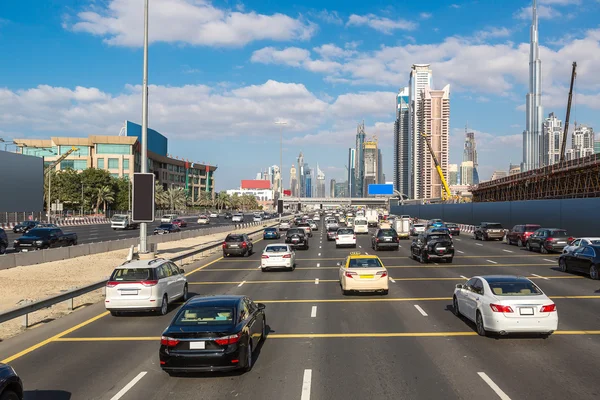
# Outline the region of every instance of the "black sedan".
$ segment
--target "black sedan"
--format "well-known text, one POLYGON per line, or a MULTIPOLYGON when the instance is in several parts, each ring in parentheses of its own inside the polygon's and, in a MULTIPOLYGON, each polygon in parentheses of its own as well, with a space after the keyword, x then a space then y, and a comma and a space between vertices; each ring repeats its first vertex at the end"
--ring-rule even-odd
POLYGON ((452 223, 447 223, 446 226, 450 232, 452 236, 459 236, 460 234, 460 228, 458 224, 452 223))
POLYGON ((155 228, 153 234, 155 235, 164 234, 180 232, 180 230, 181 230, 179 226, 173 223, 164 223, 155 228))
POLYGON ((13 233, 25 233, 37 226, 40 223, 37 221, 25 221, 13 227, 13 233))
POLYGON ((0 364, 0 400, 23 400, 23 388, 22 381, 13 369, 13 368, 8 365, 4 364, 0 364))
POLYGON ((561 271, 566 272, 572 271, 587 274, 594 280, 600 280, 600 245, 587 245, 575 249, 574 251, 562 254, 559 258, 559 267, 561 271))
POLYGON ((239 369, 249 371, 253 364, 253 352, 266 337, 267 330, 264 304, 256 303, 244 296, 232 295, 223 295, 219 296, 195 297, 185 302, 162 335, 159 355, 161 368, 171 375, 188 372, 212 372, 239 369))

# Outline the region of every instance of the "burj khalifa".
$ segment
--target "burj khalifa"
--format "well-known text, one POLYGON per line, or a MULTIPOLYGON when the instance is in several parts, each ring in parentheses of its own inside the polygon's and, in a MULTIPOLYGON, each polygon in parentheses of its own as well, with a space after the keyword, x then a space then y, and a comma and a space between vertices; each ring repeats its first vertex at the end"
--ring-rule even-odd
POLYGON ((526 128, 523 134, 523 162, 521 168, 522 172, 534 169, 539 168, 542 155, 540 149, 540 145, 543 133, 543 110, 541 102, 541 87, 542 83, 541 68, 541 61, 539 57, 538 28, 538 18, 537 13, 536 0, 533 0, 533 18, 530 33, 530 49, 529 72, 529 91, 526 97, 526 128))

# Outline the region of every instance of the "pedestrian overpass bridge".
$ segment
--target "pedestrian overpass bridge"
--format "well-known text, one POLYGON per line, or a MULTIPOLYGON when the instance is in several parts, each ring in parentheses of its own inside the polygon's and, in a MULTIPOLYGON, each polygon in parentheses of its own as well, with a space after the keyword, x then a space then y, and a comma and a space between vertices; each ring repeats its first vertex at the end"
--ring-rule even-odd
POLYGON ((389 204, 389 197, 379 197, 357 198, 311 198, 289 197, 283 197, 284 205, 300 204, 303 205, 315 205, 319 207, 322 203, 323 208, 345 205, 360 206, 383 206, 387 207, 389 204))

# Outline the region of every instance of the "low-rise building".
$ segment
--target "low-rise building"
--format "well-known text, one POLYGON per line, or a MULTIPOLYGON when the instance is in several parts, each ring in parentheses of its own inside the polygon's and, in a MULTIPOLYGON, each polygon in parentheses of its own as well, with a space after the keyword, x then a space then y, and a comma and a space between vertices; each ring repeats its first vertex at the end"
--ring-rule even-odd
POLYGON ((237 196, 250 195, 255 197, 259 205, 263 207, 263 209, 274 209, 274 191, 271 187, 271 182, 268 180, 242 180, 239 189, 232 189, 226 190, 226 193, 232 197, 235 193, 237 196))

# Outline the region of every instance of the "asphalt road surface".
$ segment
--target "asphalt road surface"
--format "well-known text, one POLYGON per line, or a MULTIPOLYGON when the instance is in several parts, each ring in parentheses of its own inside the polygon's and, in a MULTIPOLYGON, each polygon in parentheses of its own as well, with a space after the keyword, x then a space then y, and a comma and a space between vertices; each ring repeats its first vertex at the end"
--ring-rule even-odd
MULTIPOLYGON (((338 249, 324 238, 322 226, 312 239, 308 251, 297 250, 297 269, 293 272, 261 272, 258 268, 264 241, 256 241, 255 254, 248 258, 209 259, 189 267, 190 292, 201 294, 244 294, 267 305, 266 313, 270 334, 256 355, 253 370, 245 374, 207 374, 173 378, 160 370, 158 359, 159 337, 173 316, 174 310, 164 317, 146 315, 118 317, 107 316, 102 304, 91 305, 61 319, 21 334, 0 344, 0 359, 10 363, 22 377, 27 392, 26 399, 150 399, 181 398, 267 400, 432 399, 575 399, 599 399, 598 368, 600 350, 600 284, 585 277, 558 272, 556 255, 540 255, 498 242, 476 242, 469 236, 455 237, 456 256, 453 264, 421 264, 409 258, 410 241, 403 241, 399 252, 378 252, 389 271, 391 278, 389 296, 367 295, 343 296, 337 281, 337 263, 355 249, 338 249), (531 277, 557 304, 559 315, 559 331, 547 339, 532 337, 485 338, 477 336, 473 325, 453 315, 450 302, 454 287, 468 277, 480 274, 517 274, 531 277)), ((372 253, 369 235, 359 236, 357 251, 372 253)))

